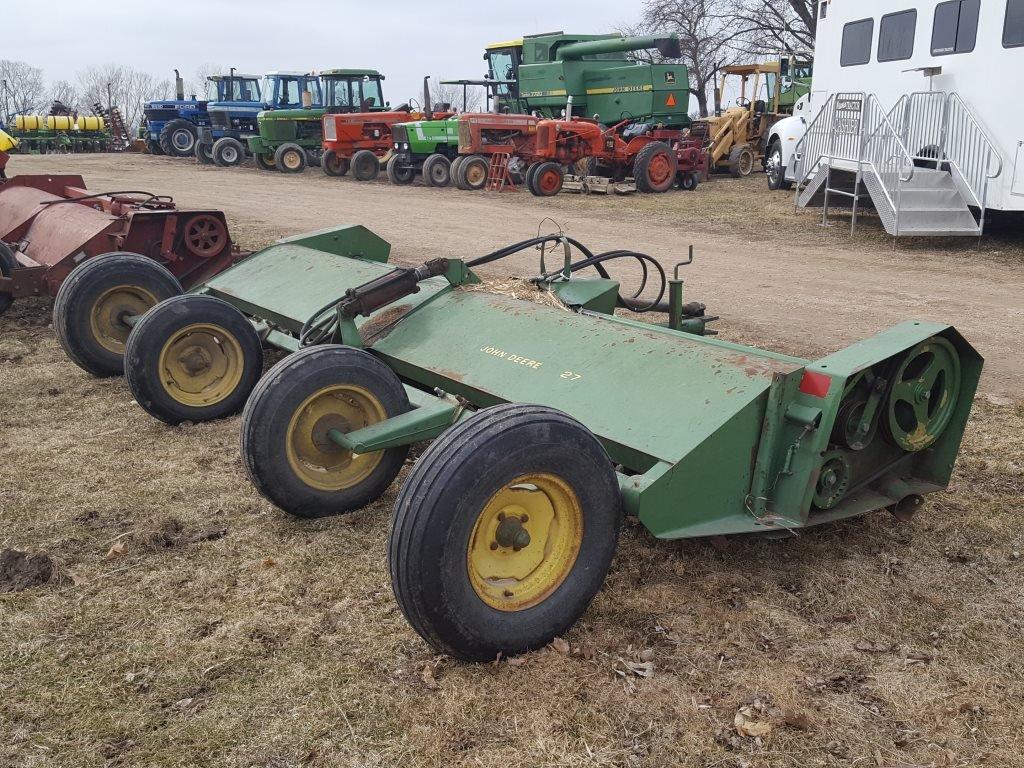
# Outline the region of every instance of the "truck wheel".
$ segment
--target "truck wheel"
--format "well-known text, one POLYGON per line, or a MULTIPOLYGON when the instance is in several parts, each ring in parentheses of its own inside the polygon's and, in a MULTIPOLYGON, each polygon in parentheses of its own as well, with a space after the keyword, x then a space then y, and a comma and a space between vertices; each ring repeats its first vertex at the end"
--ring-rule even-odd
POLYGON ((395 155, 388 162, 386 168, 386 174, 390 182, 395 185, 407 185, 412 183, 415 178, 416 172, 414 167, 408 164, 399 161, 399 156, 395 155))
POLYGON ((490 661, 500 654, 516 654, 545 645, 573 625, 585 611, 605 579, 616 548, 623 515, 616 473, 602 445, 586 427, 562 412, 544 406, 507 404, 484 410, 450 429, 427 448, 408 476, 396 500, 389 540, 389 568, 397 603, 413 628, 437 651, 468 661, 490 661))
POLYGON ((159 137, 160 146, 166 155, 173 157, 193 157, 197 140, 196 126, 187 120, 177 119, 169 122, 162 130, 159 137))
POLYGON ((549 161, 535 164, 532 175, 528 175, 529 183, 529 191, 536 196, 555 196, 561 191, 564 181, 564 171, 561 165, 555 162, 549 161))
POLYGON ((475 191, 483 189, 486 185, 489 172, 489 165, 487 160, 479 155, 472 155, 466 157, 458 168, 457 187, 463 190, 475 191))
POLYGON ((183 292, 180 283, 167 269, 150 259, 135 253, 114 252, 86 260, 72 271, 60 286, 54 303, 53 324, 58 340, 69 358, 87 372, 100 377, 123 374, 125 345, 132 328, 128 318, 138 318, 159 302, 183 292))
POLYGON ((336 152, 332 150, 326 150, 321 157, 321 167, 326 175, 334 177, 341 177, 346 175, 350 168, 350 163, 349 159, 338 156, 336 152))
POLYGON ((748 145, 744 144, 733 148, 730 152, 728 158, 728 166, 730 174, 735 178, 744 178, 749 176, 753 171, 755 163, 755 158, 753 150, 748 145))
POLYGON ((194 154, 199 163, 205 165, 214 164, 213 145, 197 141, 195 147, 194 154))
POLYGON ((244 146, 238 139, 231 137, 223 137, 215 142, 212 149, 213 159, 216 165, 220 167, 232 167, 240 165, 246 160, 246 151, 244 146))
MULTIPOLYGON (((0 241, 0 275, 9 278, 13 276, 14 271, 18 266, 13 250, 9 246, 0 241)), ((6 312, 13 303, 14 299, 13 295, 6 293, 0 293, 0 315, 6 312)))
POLYGON ((363 149, 356 152, 351 159, 351 167, 354 178, 359 181, 369 181, 375 179, 379 176, 380 168, 380 161, 372 151, 363 149))
POLYGON ((289 356, 273 367, 256 387, 244 411, 241 432, 241 450, 248 476, 262 495, 283 510, 298 517, 314 518, 354 511, 374 501, 386 491, 402 467, 409 451, 408 445, 355 456, 330 440, 328 432, 335 430, 345 433, 375 424, 408 411, 411 406, 401 381, 389 367, 367 352, 336 344, 309 347, 289 356))
POLYGON ((678 168, 677 158, 669 145, 663 142, 655 141, 644 146, 637 154, 634 161, 633 173, 638 191, 649 193, 662 193, 668 191, 674 184, 678 168))
POLYGON ((770 190, 788 190, 792 189, 793 184, 785 178, 785 167, 782 154, 781 146, 778 142, 774 142, 769 152, 765 168, 768 181, 768 186, 770 190))
POLYGON ((125 348, 125 371, 128 384, 138 404, 156 418, 173 425, 186 421, 199 422, 222 418, 241 411, 263 372, 262 344, 254 327, 240 311, 226 302, 210 296, 184 295, 168 299, 147 312, 131 331, 125 348))
POLYGON ((262 155, 256 154, 254 157, 254 162, 259 169, 266 171, 277 171, 277 169, 273 155, 262 155))
POLYGON ((293 143, 286 143, 277 148, 274 157, 276 169, 283 173, 301 173, 307 168, 307 156, 305 150, 297 144, 293 143))
POLYGON ((422 175, 425 182, 428 186, 439 187, 448 187, 451 181, 451 161, 443 155, 436 153, 428 156, 424 162, 422 170, 422 175))

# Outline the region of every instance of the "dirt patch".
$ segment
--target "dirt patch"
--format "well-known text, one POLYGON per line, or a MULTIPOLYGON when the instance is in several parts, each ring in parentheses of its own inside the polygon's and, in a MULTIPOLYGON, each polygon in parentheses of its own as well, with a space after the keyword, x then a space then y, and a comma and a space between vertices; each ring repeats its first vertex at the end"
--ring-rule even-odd
POLYGON ((53 560, 45 553, 30 553, 12 549, 5 549, 0 554, 0 592, 17 592, 46 584, 53 578, 56 570, 53 560))

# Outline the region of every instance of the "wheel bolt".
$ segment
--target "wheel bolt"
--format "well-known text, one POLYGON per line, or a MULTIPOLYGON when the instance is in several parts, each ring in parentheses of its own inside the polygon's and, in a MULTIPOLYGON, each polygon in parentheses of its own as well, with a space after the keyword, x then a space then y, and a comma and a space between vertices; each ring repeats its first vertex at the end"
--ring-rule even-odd
POLYGON ((514 596, 514 593, 510 590, 504 590, 503 594, 505 597, 510 598, 514 596))
POLYGON ((499 522, 504 521, 506 516, 504 512, 499 512, 497 518, 499 522))
POLYGON ((499 548, 499 544, 495 541, 496 542, 491 542, 490 547, 492 551, 496 550, 499 548))

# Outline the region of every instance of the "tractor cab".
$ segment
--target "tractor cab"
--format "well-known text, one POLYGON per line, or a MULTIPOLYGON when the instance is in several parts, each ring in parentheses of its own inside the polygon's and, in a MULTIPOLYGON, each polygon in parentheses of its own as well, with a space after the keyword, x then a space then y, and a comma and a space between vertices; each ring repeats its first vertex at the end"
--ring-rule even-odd
POLYGON ((488 72, 484 79, 502 82, 495 90, 495 111, 500 112, 520 113, 518 79, 519 81, 519 68, 522 63, 523 53, 523 39, 491 44, 485 48, 484 58, 488 63, 488 72))
POLYGON ((228 75, 212 75, 207 80, 207 93, 206 98, 210 105, 218 103, 240 103, 261 104, 260 77, 253 75, 241 75, 233 73, 228 75))
POLYGON ((264 108, 268 110, 289 109, 300 109, 306 107, 318 108, 323 104, 323 98, 320 80, 315 74, 296 72, 271 72, 264 76, 261 90, 264 108))
POLYGON ((810 61, 794 56, 782 59, 779 63, 779 73, 769 72, 765 74, 766 93, 774 103, 773 111, 780 114, 789 115, 793 113, 795 103, 810 92, 813 72, 813 65, 810 61))
POLYGON ((383 97, 382 82, 386 77, 375 70, 330 70, 320 73, 324 91, 324 104, 328 114, 381 112, 389 108, 383 97))

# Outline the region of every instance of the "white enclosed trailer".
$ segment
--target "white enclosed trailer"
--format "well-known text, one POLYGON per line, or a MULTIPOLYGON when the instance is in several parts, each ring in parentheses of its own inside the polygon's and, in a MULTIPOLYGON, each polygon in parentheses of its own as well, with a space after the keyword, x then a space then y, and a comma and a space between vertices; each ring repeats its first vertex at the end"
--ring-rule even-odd
POLYGON ((844 197, 857 205, 862 187, 867 192, 891 234, 980 234, 986 209, 1024 211, 1024 101, 1017 95, 1024 77, 1024 0, 824 0, 819 3, 812 92, 789 119, 778 122, 768 139, 767 169, 772 188, 798 186, 801 204, 829 203, 844 197))

